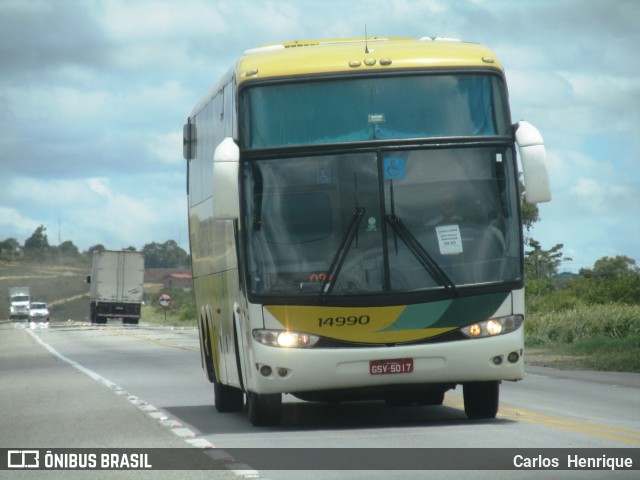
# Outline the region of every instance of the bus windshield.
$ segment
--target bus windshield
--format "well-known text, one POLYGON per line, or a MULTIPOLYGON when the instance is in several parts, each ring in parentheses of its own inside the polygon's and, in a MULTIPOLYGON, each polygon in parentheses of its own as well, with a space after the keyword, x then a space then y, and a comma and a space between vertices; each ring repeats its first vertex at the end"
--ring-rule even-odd
POLYGON ((290 83, 264 84, 246 89, 242 95, 242 148, 256 149, 289 146, 399 139, 453 137, 469 137, 511 134, 505 104, 506 94, 502 80, 495 75, 481 74, 434 74, 420 75, 341 79, 290 83))
POLYGON ((435 291, 464 292, 465 288, 500 284, 521 280, 520 242, 513 153, 511 149, 488 146, 347 153, 293 158, 247 160, 243 169, 248 281, 252 293, 260 295, 310 297, 435 291))

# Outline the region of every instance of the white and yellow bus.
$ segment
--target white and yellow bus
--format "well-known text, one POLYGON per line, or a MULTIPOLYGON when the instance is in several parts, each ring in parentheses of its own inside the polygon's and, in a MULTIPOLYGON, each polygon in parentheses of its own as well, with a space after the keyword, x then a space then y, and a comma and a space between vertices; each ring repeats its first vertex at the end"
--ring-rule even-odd
POLYGON ((241 411, 246 401, 251 422, 258 426, 281 422, 283 393, 311 401, 381 399, 390 404, 442 404, 445 392, 462 384, 465 412, 469 418, 494 418, 498 411, 500 381, 523 379, 524 274, 521 199, 533 203, 551 199, 543 140, 536 129, 524 121, 512 125, 503 68, 493 53, 482 45, 432 37, 416 40, 401 38, 338 39, 289 42, 248 50, 192 111, 184 128, 184 155, 187 160, 190 242, 203 367, 213 386, 217 411, 241 411), (516 144, 524 175, 520 180, 516 144))

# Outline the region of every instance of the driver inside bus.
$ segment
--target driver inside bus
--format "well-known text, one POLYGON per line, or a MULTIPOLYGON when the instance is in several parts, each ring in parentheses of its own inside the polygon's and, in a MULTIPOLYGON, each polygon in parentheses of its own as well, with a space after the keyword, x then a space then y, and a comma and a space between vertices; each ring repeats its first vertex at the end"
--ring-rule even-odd
POLYGON ((464 220, 459 203, 459 200, 453 191, 445 191, 438 201, 438 214, 430 220, 426 222, 426 226, 437 226, 447 224, 457 224, 464 220))

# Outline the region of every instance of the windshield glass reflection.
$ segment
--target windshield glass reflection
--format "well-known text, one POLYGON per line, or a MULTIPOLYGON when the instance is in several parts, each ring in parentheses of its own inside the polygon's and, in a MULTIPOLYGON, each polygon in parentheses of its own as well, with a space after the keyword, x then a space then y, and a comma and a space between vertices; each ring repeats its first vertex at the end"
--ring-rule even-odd
POLYGON ((260 295, 326 297, 394 292, 447 291, 452 296, 465 287, 516 281, 521 275, 517 206, 512 151, 478 147, 362 153, 248 161, 244 170, 246 202, 245 217, 249 283, 252 293, 260 295))

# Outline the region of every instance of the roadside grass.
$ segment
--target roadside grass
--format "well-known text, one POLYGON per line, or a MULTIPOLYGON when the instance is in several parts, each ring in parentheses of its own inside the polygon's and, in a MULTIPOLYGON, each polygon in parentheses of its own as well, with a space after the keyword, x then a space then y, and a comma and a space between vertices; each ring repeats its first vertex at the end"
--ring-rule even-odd
POLYGON ((588 369, 597 370, 627 372, 633 372, 640 373, 640 336, 618 339, 614 339, 610 337, 596 337, 589 339, 585 339, 568 346, 568 352, 577 355, 584 355, 584 364, 588 369))
POLYGON ((550 312, 534 311, 528 315, 525 324, 526 347, 547 350, 552 356, 563 358, 555 365, 604 371, 636 372, 640 374, 640 306, 615 304, 597 305, 585 305, 578 302, 565 309, 550 312))
POLYGON ((183 310, 172 308, 168 308, 165 312, 162 308, 148 305, 144 305, 142 308, 141 317, 142 322, 156 325, 169 326, 192 327, 197 327, 195 315, 185 315, 183 310))

